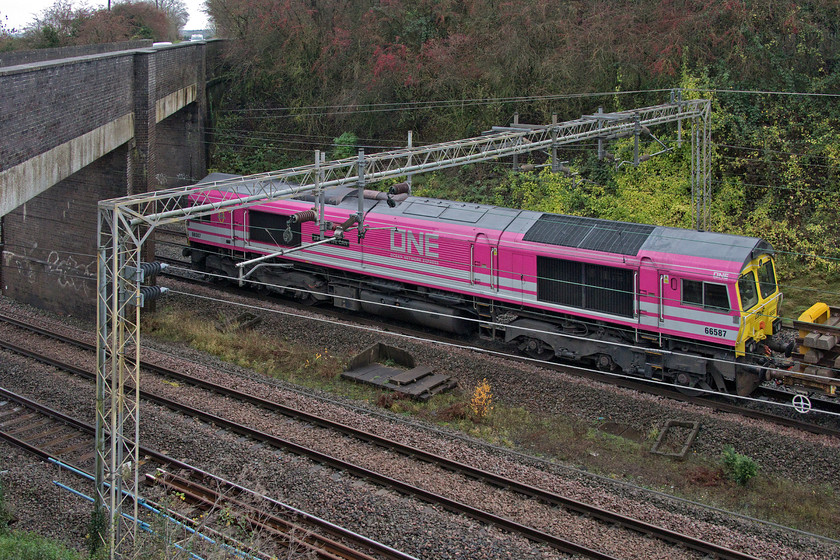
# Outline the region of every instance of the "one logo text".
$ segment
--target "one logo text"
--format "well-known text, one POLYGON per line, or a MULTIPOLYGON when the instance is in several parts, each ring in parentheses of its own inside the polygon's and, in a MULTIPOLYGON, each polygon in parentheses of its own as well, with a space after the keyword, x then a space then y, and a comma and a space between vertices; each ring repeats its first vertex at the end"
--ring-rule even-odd
POLYGON ((390 240, 390 248, 392 252, 403 253, 409 255, 413 253, 419 256, 430 258, 439 258, 438 249, 438 234, 419 232, 392 230, 390 240))

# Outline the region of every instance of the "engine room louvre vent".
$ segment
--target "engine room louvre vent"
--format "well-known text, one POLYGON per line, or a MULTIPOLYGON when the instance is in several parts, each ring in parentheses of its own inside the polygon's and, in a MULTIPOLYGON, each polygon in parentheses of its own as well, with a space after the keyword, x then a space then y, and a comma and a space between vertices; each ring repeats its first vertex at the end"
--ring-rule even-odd
POLYGON ((249 212, 249 238, 251 242, 257 242, 280 246, 293 247, 301 246, 301 224, 297 223, 287 227, 288 216, 251 210, 249 212))
POLYGON ((537 300, 541 301, 628 317, 633 317, 634 311, 633 274, 631 270, 553 258, 537 256, 537 300))
POLYGON ((627 255, 636 255, 655 228, 651 225, 620 222, 590 218, 552 214, 543 214, 526 233, 523 240, 534 242, 627 255))

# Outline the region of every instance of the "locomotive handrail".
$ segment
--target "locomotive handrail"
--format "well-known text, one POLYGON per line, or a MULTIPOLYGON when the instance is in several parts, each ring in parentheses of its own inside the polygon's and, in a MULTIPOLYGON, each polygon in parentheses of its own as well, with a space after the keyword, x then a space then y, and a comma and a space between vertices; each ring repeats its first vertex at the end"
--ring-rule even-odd
POLYGON ((638 271, 634 270, 633 276, 634 296, 633 300, 634 306, 634 318, 640 321, 640 303, 641 293, 639 285, 639 276, 638 271))
MULTIPOLYGON (((245 278, 241 275, 241 271, 246 267, 272 258, 307 249, 311 247, 332 242, 339 238, 334 236, 332 237, 326 237, 323 239, 304 245, 282 249, 276 252, 249 260, 236 263, 235 266, 240 269, 240 279, 245 278)), ((249 275, 253 270, 248 273, 249 275)))

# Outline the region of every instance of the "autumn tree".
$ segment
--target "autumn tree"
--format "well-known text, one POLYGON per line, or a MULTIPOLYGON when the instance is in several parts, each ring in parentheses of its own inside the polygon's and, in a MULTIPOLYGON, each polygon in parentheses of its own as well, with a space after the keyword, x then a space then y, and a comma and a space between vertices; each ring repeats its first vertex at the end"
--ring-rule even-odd
POLYGON ((28 48, 45 48, 121 41, 137 39, 151 39, 156 41, 173 40, 178 39, 178 32, 186 20, 186 10, 181 0, 164 0, 163 8, 157 8, 154 2, 127 2, 115 3, 110 10, 103 9, 95 10, 85 7, 76 8, 71 0, 58 0, 35 20, 35 24, 24 32, 23 47, 28 48))
POLYGON ((157 0, 156 4, 159 9, 166 13, 171 28, 170 30, 176 37, 178 32, 184 28, 189 19, 189 12, 183 0, 157 0))
POLYGON ((13 36, 16 30, 8 27, 8 16, 0 12, 0 52, 14 50, 15 46, 15 40, 13 36))
POLYGON ((162 9, 157 8, 152 2, 123 2, 112 7, 112 13, 124 21, 130 39, 150 39, 158 41, 169 41, 177 39, 177 27, 174 27, 169 15, 162 9))
POLYGON ((92 16, 93 12, 86 8, 74 8, 72 0, 56 0, 56 2, 37 17, 33 26, 25 31, 24 35, 29 48, 55 48, 76 44, 75 38, 81 26, 92 16))

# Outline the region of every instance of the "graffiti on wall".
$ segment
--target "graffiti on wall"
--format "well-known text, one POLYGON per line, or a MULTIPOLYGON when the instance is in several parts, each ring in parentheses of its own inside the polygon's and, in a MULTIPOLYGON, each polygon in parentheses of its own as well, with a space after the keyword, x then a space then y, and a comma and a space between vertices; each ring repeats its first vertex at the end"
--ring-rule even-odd
POLYGON ((46 273, 50 276, 55 276, 60 287, 82 293, 87 297, 91 280, 95 281, 96 277, 96 261, 93 260, 87 264, 79 263, 74 255, 69 255, 62 258, 60 254, 56 251, 51 251, 47 260, 46 273))
POLYGON ((4 266, 10 270, 15 270, 28 284, 34 284, 38 279, 36 274, 39 270, 43 271, 40 282, 54 280, 61 289, 72 291, 81 295, 88 296, 91 289, 95 289, 96 271, 96 259, 92 260, 86 264, 79 261, 76 254, 63 254, 55 250, 50 251, 46 259, 36 258, 37 243, 30 249, 26 249, 20 254, 5 250, 3 254, 4 266))
POLYGON ((32 253, 37 249, 37 243, 30 249, 24 248, 24 253, 20 255, 8 250, 4 250, 3 255, 5 268, 10 269, 17 270, 18 274, 24 278, 29 284, 34 284, 35 280, 35 271, 33 265, 32 253))

